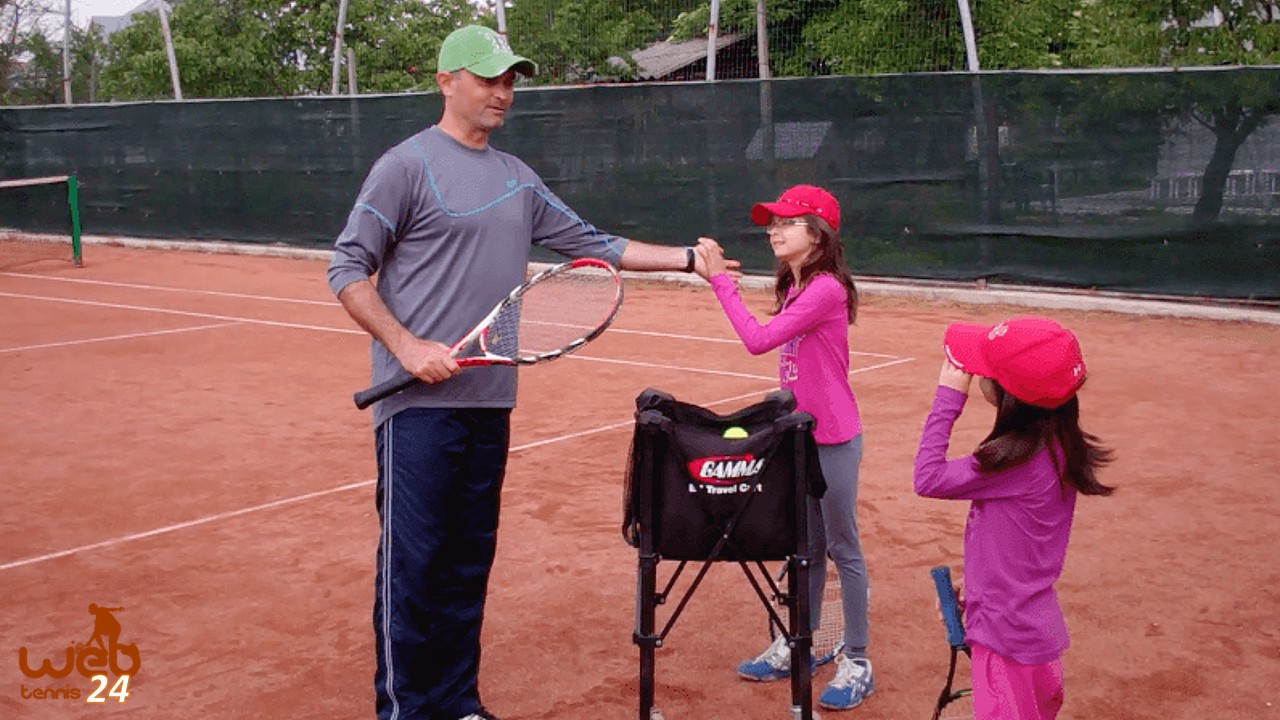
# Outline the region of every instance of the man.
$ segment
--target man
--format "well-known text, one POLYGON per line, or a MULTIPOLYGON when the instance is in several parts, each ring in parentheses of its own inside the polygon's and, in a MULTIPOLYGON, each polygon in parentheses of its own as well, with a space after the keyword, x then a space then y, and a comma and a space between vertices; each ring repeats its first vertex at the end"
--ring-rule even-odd
POLYGON ((372 167, 336 245, 327 280, 351 317, 373 336, 373 383, 381 383, 403 368, 424 382, 378 403, 373 410, 379 474, 376 493, 381 528, 374 608, 377 712, 380 720, 495 720, 481 705, 478 690, 481 625, 488 580, 496 545, 500 494, 509 446, 509 420, 515 397, 515 369, 510 367, 460 368, 448 348, 524 278, 533 242, 571 257, 594 256, 629 270, 694 270, 697 259, 692 249, 645 244, 602 232, 577 217, 523 161, 489 146, 489 134, 502 126, 513 101, 515 72, 533 75, 535 63, 512 52, 503 36, 485 27, 468 26, 451 33, 441 46, 435 80, 445 101, 441 120, 387 151, 372 167))

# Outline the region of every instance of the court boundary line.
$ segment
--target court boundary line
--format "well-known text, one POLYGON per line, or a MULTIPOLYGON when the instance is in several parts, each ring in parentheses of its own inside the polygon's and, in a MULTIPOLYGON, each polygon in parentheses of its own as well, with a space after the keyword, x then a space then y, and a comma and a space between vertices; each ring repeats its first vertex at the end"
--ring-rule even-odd
MULTIPOLYGON (((854 276, 860 291, 872 296, 899 297, 931 302, 955 302, 974 305, 1006 305, 1044 309, 1101 311, 1143 316, 1250 322, 1280 326, 1280 310, 1254 308, 1223 301, 1223 305, 1202 305, 1193 297, 1143 296, 1113 292, 1074 290, 988 283, 984 288, 965 284, 949 284, 944 281, 914 282, 904 279, 854 276)), ((81 244, 155 250, 169 250, 284 258, 329 260, 332 250, 304 248, 278 243, 253 243, 216 240, 158 239, 117 236, 82 235, 81 244)), ((702 279, 685 273, 665 272, 634 273, 626 270, 624 277, 682 285, 708 285, 702 279)), ((60 236, 27 232, 11 228, 0 228, 0 241, 7 235, 66 242, 60 236)), ((760 289, 773 287, 774 278, 765 276, 744 276, 741 287, 760 289)), ((533 267, 546 264, 532 263, 533 267)))
MULTIPOLYGON (((367 332, 358 328, 341 328, 290 323, 246 317, 220 315, 153 306, 110 303, 103 301, 0 291, 0 296, 33 301, 44 301, 86 306, 181 315, 226 321, 230 324, 253 324, 367 336, 367 332)), ((675 334, 622 328, 614 326, 607 331, 611 334, 623 334, 714 343, 739 345, 741 341, 736 338, 731 338, 675 334)), ((338 302, 327 303, 269 296, 190 290, 196 294, 210 294, 223 297, 269 301, 314 303, 328 307, 342 307, 338 302)), ((883 353, 851 350, 850 355, 892 359, 900 356, 883 353)), ((182 288, 125 284, 120 287, 180 292, 182 288)), ((566 356, 571 358, 611 362, 607 359, 577 353, 566 356)), ((670 369, 679 369, 716 374, 731 374, 671 366, 670 369)), ((112 284, 99 281, 68 280, 72 282, 87 282, 91 284, 112 284)), ((0 277, 13 274, 0 272, 0 277)))
MULTIPOLYGON (((150 538, 257 512, 300 503, 305 501, 365 487, 375 484, 376 480, 362 480, 327 489, 315 491, 197 518, 149 530, 124 535, 83 545, 11 561, 0 563, 0 572, 15 569, 95 550, 110 548, 136 541, 150 538)), ((510 449, 509 454, 519 453, 633 425, 633 419, 611 423, 584 431, 569 433, 523 444, 510 449)), ((903 357, 895 360, 850 371, 850 375, 886 368, 914 361, 915 357, 903 357)), ((760 395, 762 391, 752 391, 706 403, 704 407, 712 407, 760 395)))
POLYGON ((145 312, 226 321, 239 324, 251 324, 294 329, 312 330, 348 334, 366 335, 365 331, 355 328, 336 328, 298 323, 268 320, 180 310, 169 308, 154 307, 47 296, 38 296, 0 291, 0 297, 5 297, 36 301, 56 302, 94 307, 145 312))
POLYGON ((322 301, 292 298, 280 296, 269 296, 192 288, 188 288, 117 281, 100 280, 28 273, 20 273, 9 271, 0 271, 0 277, 8 277, 29 280, 58 282, 79 285, 101 286, 124 289, 182 293, 237 299, 253 300, 332 307, 342 307, 337 300, 322 301))
POLYGON ((59 348, 89 344, 141 338, 172 334, 233 327, 242 324, 237 322, 225 322, 214 324, 117 335, 47 343, 6 348, 0 348, 0 354, 55 348, 59 348))
MULTIPOLYGON (((61 283, 163 292, 184 293, 236 299, 337 308, 343 307, 336 299, 322 301, 247 293, 240 293, 139 283, 131 283, 26 273, 0 271, 0 276, 37 281, 51 281, 61 283)), ((725 344, 740 344, 740 340, 736 338, 702 336, 630 329, 612 326, 611 333, 725 344)), ((850 354, 895 359, 895 355, 855 350, 850 354)))

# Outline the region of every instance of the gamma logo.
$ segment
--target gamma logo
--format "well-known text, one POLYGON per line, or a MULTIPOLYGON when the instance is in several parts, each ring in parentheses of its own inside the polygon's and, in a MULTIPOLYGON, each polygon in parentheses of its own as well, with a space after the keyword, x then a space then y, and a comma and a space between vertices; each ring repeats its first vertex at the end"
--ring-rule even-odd
POLYGON ((758 459, 750 454, 704 457, 688 463, 688 470, 693 482, 688 483, 688 492, 716 495, 746 492, 753 489, 758 492, 763 489, 761 484, 752 482, 761 471, 765 463, 764 459, 758 459))
POLYGON ((30 686, 24 681, 21 686, 21 698, 27 701, 82 700, 88 703, 106 703, 109 698, 123 704, 129 696, 128 686, 130 678, 141 668, 140 654, 135 643, 120 643, 122 626, 112 613, 124 611, 123 607, 101 607, 91 602, 87 608, 94 619, 91 634, 86 642, 73 641, 64 650, 56 651, 51 655, 33 661, 33 654, 26 645, 18 649, 18 664, 22 674, 32 682, 30 686), (74 671, 90 681, 90 687, 84 690, 67 680, 74 671))

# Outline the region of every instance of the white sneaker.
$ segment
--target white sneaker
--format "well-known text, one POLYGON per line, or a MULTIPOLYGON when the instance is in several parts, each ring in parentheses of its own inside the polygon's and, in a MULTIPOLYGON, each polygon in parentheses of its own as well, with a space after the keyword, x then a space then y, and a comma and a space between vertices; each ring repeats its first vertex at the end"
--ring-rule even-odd
POLYGON ((843 710, 854 708, 874 692, 874 683, 871 662, 864 658, 852 659, 842 653, 837 660, 837 668, 835 677, 825 688, 819 699, 819 705, 828 709, 843 710))
POLYGON ((761 682, 773 681, 789 677, 790 671, 790 649, 787 644, 785 637, 779 635, 763 653, 738 665, 737 670, 738 674, 745 679, 761 682))

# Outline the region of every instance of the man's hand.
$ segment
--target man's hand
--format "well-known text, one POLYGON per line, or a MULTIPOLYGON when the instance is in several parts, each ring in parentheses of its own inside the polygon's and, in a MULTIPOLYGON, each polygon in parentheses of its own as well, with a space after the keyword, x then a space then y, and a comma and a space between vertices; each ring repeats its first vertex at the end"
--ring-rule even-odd
POLYGON ((397 359, 405 370, 414 375, 427 384, 441 382, 457 375, 462 370, 450 353, 450 347, 437 341, 409 338, 392 350, 397 359))

